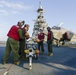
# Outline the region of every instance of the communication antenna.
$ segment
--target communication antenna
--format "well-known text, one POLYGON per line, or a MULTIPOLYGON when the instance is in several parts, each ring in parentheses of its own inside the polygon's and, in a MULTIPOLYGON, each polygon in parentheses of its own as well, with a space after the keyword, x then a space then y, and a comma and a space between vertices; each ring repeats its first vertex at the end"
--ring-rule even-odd
POLYGON ((64 23, 65 22, 61 22, 58 26, 59 27, 61 27, 64 23))

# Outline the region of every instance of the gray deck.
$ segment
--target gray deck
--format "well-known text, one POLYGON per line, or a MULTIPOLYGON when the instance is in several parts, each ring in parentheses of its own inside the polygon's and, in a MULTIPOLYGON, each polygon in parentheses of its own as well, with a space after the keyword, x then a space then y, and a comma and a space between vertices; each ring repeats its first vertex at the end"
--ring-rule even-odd
MULTIPOLYGON (((70 47, 64 47, 66 46, 62 47, 57 47, 53 46, 53 50, 54 56, 50 57, 46 55, 48 53, 46 44, 45 46, 45 54, 44 55, 40 55, 38 60, 33 60, 33 69, 31 70, 28 69, 29 65, 28 67, 28 60, 24 61, 20 60, 21 62, 21 64, 19 66, 15 65, 13 65, 9 71, 9 75, 76 75, 76 48, 72 47, 74 48, 70 47)), ((0 47, 0 75, 4 75, 3 74, 6 70, 11 64, 13 61, 12 60, 12 56, 10 56, 10 58, 8 62, 8 64, 4 65, 2 65, 3 58, 5 47, 0 47)))

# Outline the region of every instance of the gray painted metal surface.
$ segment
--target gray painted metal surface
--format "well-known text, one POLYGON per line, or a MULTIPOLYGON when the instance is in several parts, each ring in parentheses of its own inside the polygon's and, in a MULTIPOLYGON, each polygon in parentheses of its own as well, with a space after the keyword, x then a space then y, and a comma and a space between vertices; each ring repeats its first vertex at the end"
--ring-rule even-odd
MULTIPOLYGON (((47 45, 45 45, 45 51, 44 55, 41 55, 41 53, 38 60, 33 60, 33 69, 31 70, 27 69, 29 68, 28 60, 24 61, 20 60, 21 62, 21 64, 19 65, 12 65, 12 66, 9 71, 8 75, 76 75, 76 44, 75 47, 72 48, 71 46, 67 47, 66 46, 62 47, 64 46, 60 47, 57 47, 53 46, 53 51, 54 55, 51 57, 47 56, 48 51, 47 50, 47 45)), ((12 55, 11 53, 10 58, 7 64, 5 65, 2 64, 3 58, 5 47, 0 47, 0 75, 3 75, 10 66, 12 62, 13 63, 12 59, 12 55)))

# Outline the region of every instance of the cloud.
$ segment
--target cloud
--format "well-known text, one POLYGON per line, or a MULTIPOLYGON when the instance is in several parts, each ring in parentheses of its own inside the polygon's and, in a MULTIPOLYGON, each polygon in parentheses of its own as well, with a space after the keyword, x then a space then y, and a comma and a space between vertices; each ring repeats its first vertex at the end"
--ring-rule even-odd
POLYGON ((1 10, 0 8, 0 16, 4 16, 3 15, 5 16, 18 14, 20 12, 18 11, 11 11, 1 10))
POLYGON ((11 11, 10 14, 18 14, 20 12, 18 11, 11 11))
POLYGON ((27 10, 32 8, 30 6, 26 6, 22 3, 16 3, 4 1, 0 1, 0 7, 6 7, 18 10, 27 10))
POLYGON ((8 15, 12 14, 13 15, 18 14, 23 11, 28 10, 29 10, 33 7, 29 6, 25 6, 24 3, 20 2, 22 3, 9 2, 5 1, 0 1, 0 16, 3 15, 8 15))
POLYGON ((0 7, 3 7, 3 5, 0 5, 0 7))
POLYGON ((0 15, 8 15, 8 12, 4 10, 0 10, 0 15))

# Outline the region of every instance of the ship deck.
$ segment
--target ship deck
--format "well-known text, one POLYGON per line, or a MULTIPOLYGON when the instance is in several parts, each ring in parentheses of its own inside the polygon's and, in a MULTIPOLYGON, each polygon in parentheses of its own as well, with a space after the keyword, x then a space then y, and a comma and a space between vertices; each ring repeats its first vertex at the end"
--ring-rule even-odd
POLYGON ((15 65, 11 62, 13 62, 12 59, 12 53, 10 56, 8 63, 5 65, 2 64, 4 54, 5 48, 5 46, 0 46, 0 75, 2 75, 7 71, 5 70, 9 69, 9 74, 7 75, 76 75, 76 45, 72 45, 62 46, 59 47, 53 46, 53 51, 54 55, 50 57, 48 56, 47 55, 48 51, 47 50, 47 45, 45 45, 45 51, 44 55, 39 54, 41 55, 39 56, 38 60, 33 60, 33 66, 32 70, 29 70, 28 67, 29 67, 28 64, 28 60, 22 61, 23 60, 19 60, 21 61, 20 65, 15 65), (11 68, 8 67, 12 66, 11 67, 11 68))

